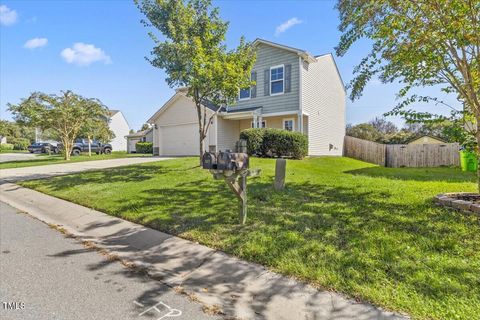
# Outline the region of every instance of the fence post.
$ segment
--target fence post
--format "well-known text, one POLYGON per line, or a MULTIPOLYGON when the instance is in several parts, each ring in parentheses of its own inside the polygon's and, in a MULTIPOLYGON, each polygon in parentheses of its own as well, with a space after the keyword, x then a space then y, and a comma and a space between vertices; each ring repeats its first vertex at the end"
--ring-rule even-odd
POLYGON ((277 159, 276 162, 275 170, 275 174, 274 189, 278 191, 279 190, 283 190, 284 188, 285 183, 286 167, 286 160, 284 159, 277 159))

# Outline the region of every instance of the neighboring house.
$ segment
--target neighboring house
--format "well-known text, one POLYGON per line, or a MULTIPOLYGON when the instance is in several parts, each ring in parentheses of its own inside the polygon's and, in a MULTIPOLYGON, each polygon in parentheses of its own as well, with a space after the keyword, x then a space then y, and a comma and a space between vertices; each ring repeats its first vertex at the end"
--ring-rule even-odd
POLYGON ((124 137, 127 139, 127 152, 130 153, 135 153, 136 151, 136 143, 139 142, 153 142, 153 128, 149 129, 130 134, 124 137))
POLYGON ((408 145, 419 144, 442 144, 446 143, 446 142, 439 138, 426 135, 419 137, 412 140, 407 143, 408 145))
POLYGON ((116 135, 110 142, 112 146, 113 151, 127 151, 127 141, 125 137, 129 134, 130 130, 129 124, 124 116, 121 111, 117 110, 110 110, 110 114, 109 127, 112 132, 116 135))
MULTIPOLYGON (((205 150, 233 150, 242 130, 253 127, 277 128, 286 130, 302 132, 308 136, 309 144, 309 155, 342 155, 345 126, 345 106, 346 94, 343 83, 332 55, 328 54, 317 56, 313 56, 302 50, 259 39, 258 39, 253 43, 257 51, 257 59, 252 71, 252 79, 257 83, 252 87, 240 91, 237 103, 222 109, 214 118, 205 141, 205 150)), ((199 155, 199 142, 198 121, 195 106, 192 100, 186 96, 186 89, 176 89, 175 93, 147 122, 154 125, 153 136, 154 154, 165 156, 176 155, 199 155)), ((205 107, 210 115, 216 111, 218 107, 207 104, 205 107)))
POLYGON ((0 144, 6 144, 7 142, 7 137, 6 136, 2 136, 1 138, 0 136, 0 144))

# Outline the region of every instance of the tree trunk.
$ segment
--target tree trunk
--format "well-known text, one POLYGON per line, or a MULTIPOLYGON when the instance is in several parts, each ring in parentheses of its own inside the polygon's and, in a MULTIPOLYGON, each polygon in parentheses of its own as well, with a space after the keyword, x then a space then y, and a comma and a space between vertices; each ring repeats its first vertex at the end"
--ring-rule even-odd
POLYGON ((91 156, 91 140, 90 136, 87 137, 88 141, 88 154, 90 158, 91 156))
POLYGON ((68 161, 71 159, 71 154, 72 150, 73 142, 69 141, 68 139, 64 139, 63 141, 64 147, 64 158, 67 162, 68 161))
POLYGON ((204 129, 200 128, 199 133, 199 148, 200 152, 199 159, 200 166, 202 166, 202 157, 204 152, 203 141, 205 138, 202 133, 204 129))
POLYGON ((475 136, 476 134, 477 145, 474 151, 475 151, 477 157, 477 186, 479 194, 480 192, 480 167, 478 164, 480 164, 480 119, 480 115, 477 115, 476 118, 476 129, 475 136))

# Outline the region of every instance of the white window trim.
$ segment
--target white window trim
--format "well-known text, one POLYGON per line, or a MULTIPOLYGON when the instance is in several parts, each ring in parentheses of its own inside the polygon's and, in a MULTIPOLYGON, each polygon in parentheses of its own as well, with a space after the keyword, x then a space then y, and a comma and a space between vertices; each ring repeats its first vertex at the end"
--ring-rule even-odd
POLYGON ((289 121, 291 120, 293 125, 292 126, 292 131, 293 133, 296 129, 295 118, 283 118, 282 121, 282 126, 284 130, 286 130, 285 125, 285 121, 289 121))
MULTIPOLYGON (((263 119, 262 118, 262 122, 265 122, 265 127, 259 127, 262 128, 267 128, 267 120, 263 119)), ((253 119, 251 122, 251 128, 255 128, 253 126, 254 121, 253 123, 253 119)))
POLYGON ((282 65, 278 65, 270 67, 270 91, 270 96, 273 96, 280 95, 284 94, 285 88, 285 69, 284 64, 280 64, 282 65), (272 81, 271 73, 272 69, 276 69, 279 68, 281 67, 283 71, 282 74, 282 92, 274 93, 272 93, 272 82, 278 82, 281 80, 274 80, 272 81))

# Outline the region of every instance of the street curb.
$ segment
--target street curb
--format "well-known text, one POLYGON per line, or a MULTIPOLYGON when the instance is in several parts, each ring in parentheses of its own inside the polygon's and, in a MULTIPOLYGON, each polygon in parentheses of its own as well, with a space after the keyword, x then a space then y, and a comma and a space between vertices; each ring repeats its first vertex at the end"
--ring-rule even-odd
POLYGON ((111 254, 146 271, 151 277, 168 285, 211 308, 218 309, 218 313, 238 319, 329 319, 333 318, 350 319, 408 319, 408 317, 383 310, 367 303, 358 303, 334 292, 320 291, 308 285, 269 271, 263 266, 247 262, 198 244, 130 222, 60 199, 10 183, 1 183, 0 188, 0 200, 48 224, 63 230, 82 241, 94 243, 98 248, 106 250, 111 254))

